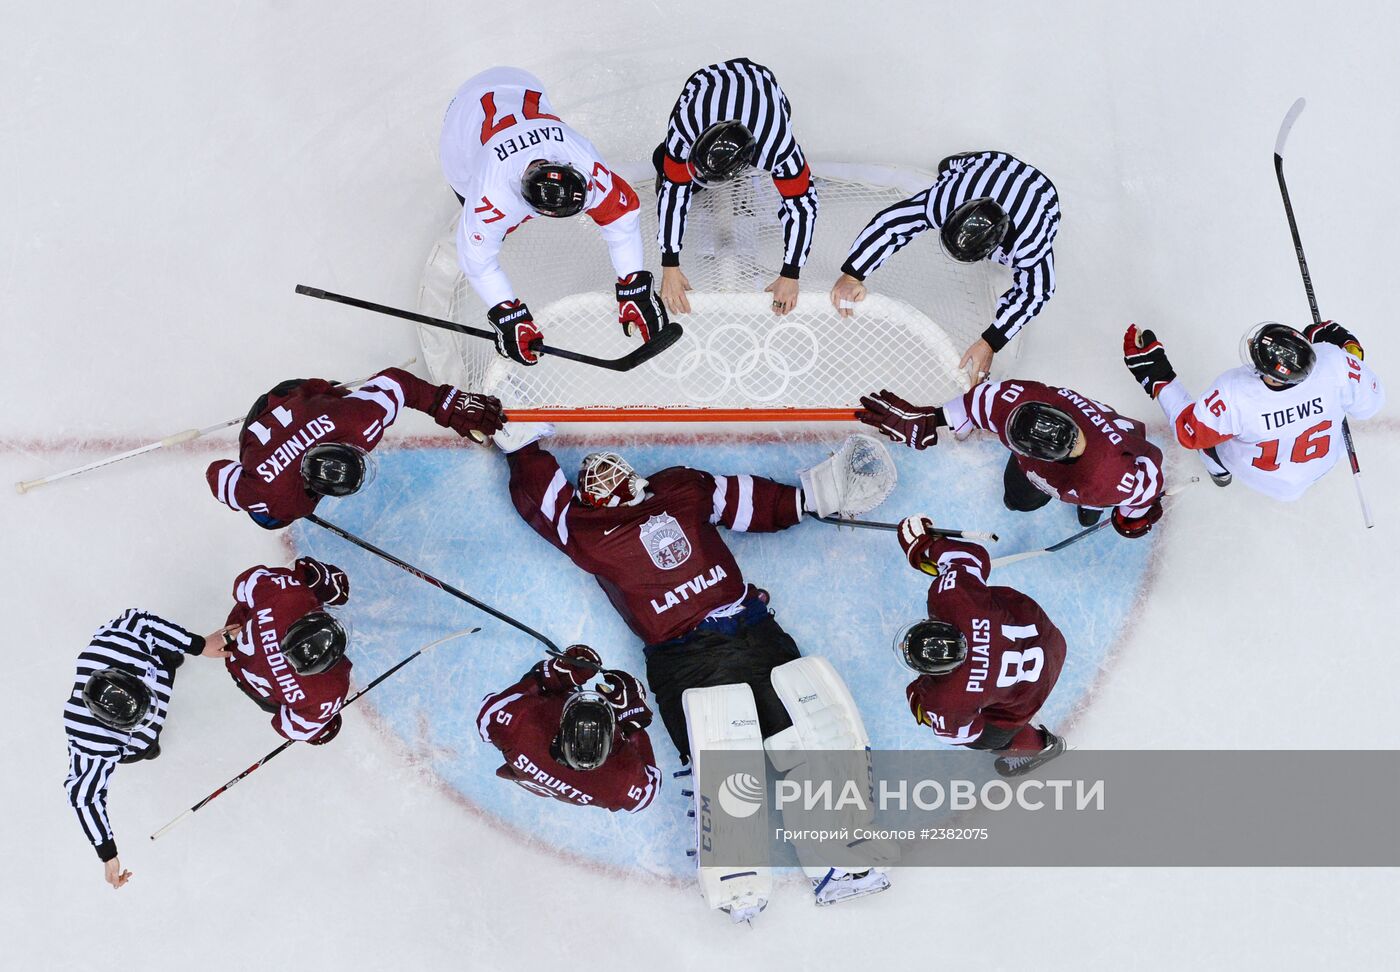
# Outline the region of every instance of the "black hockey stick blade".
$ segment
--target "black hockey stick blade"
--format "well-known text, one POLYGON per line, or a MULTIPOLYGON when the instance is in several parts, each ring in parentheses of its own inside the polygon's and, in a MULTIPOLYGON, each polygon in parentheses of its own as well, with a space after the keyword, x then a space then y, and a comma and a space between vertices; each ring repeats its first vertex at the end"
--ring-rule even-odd
MULTIPOLYGON (((838 515, 816 517, 820 522, 839 527, 850 527, 893 532, 899 530, 899 524, 843 517, 838 515)), ((994 533, 935 528, 932 533, 939 536, 955 539, 985 540, 995 542, 1000 538, 994 533)))
MULTIPOLYGON (((672 320, 648 342, 615 359, 606 359, 567 349, 551 347, 540 341, 533 342, 531 346, 536 353, 616 372, 630 371, 668 349, 682 337, 684 332, 680 323, 672 320)), ((332 301, 429 326, 434 326, 470 336, 495 341, 495 333, 487 329, 462 324, 356 298, 305 285, 297 284, 295 293, 320 299, 332 301)))

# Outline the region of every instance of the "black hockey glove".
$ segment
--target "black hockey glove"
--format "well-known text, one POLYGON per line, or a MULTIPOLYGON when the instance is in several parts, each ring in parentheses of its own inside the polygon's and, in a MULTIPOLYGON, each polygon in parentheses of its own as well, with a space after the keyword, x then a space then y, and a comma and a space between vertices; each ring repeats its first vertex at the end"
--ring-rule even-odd
POLYGON ((1156 399, 1163 388, 1177 378, 1164 348, 1151 330, 1139 331, 1136 324, 1130 324, 1125 333, 1123 351, 1125 365, 1151 398, 1156 399))
POLYGON ((488 310, 488 320, 496 331, 495 341, 498 354, 526 366, 537 363, 539 354, 530 346, 543 336, 534 321, 527 306, 519 300, 509 300, 496 305, 488 310))
POLYGON ((942 407, 935 406, 915 406, 885 389, 878 393, 860 397, 861 410, 856 412, 856 418, 861 422, 875 428, 891 440, 921 451, 938 441, 937 428, 947 424, 942 407))
POLYGON ((1312 343, 1328 343, 1339 347, 1353 355, 1359 360, 1364 360, 1364 350, 1355 335, 1341 325, 1333 321, 1325 321, 1306 328, 1305 335, 1308 341, 1312 343))
POLYGON ((631 336, 634 326, 644 343, 651 341, 669 322, 667 311, 654 290, 652 273, 646 271, 637 271, 624 278, 619 278, 615 285, 616 295, 619 306, 619 321, 625 334, 631 336))

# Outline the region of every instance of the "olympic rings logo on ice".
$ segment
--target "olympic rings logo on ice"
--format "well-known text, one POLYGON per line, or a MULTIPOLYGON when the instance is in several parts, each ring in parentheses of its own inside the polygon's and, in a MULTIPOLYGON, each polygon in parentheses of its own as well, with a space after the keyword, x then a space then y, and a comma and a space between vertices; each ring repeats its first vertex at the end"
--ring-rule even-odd
POLYGON ((780 321, 760 335, 749 320, 723 324, 697 336, 692 329, 673 352, 653 360, 652 369, 657 376, 680 385, 687 399, 698 402, 713 402, 722 399, 734 389, 743 401, 770 402, 783 398, 796 380, 812 372, 818 364, 820 349, 816 334, 809 325, 796 321, 780 321))
POLYGON ((722 809, 733 818, 744 819, 753 815, 762 807, 764 793, 762 781, 748 773, 736 772, 723 779, 718 789, 717 798, 722 809))

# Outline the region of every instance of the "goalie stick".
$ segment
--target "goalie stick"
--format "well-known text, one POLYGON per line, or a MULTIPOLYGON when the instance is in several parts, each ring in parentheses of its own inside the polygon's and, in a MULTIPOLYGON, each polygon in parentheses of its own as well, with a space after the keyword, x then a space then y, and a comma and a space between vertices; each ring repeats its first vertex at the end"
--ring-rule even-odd
MULTIPOLYGON (((246 769, 150 835, 152 841, 162 836, 186 818, 192 815, 290 747, 296 741, 288 739, 246 769)), ((479 626, 456 631, 421 648, 404 658, 374 679, 362 689, 353 694, 341 707, 342 711, 419 656, 439 645, 479 631, 479 626)))
MULTIPOLYGON (((1283 150, 1292 128, 1307 103, 1301 96, 1292 105, 1282 122, 1276 139, 1274 153, 1274 165, 1278 184, 1289 226, 1299 268, 1314 325, 1321 325, 1321 317, 1283 171, 1283 150)), ((1361 481, 1361 472, 1348 420, 1344 415, 1341 425, 1342 435, 1352 470, 1353 480, 1366 528, 1371 529, 1375 524, 1361 481)))
MULTIPOLYGON (((617 359, 605 359, 566 349, 550 347, 537 338, 530 346, 534 352, 616 372, 627 372, 655 357, 678 341, 684 332, 681 325, 673 320, 650 340, 617 359)), ((493 341, 497 338, 493 331, 416 313, 304 285, 298 284, 295 289, 298 294, 341 303, 370 311, 493 341)))

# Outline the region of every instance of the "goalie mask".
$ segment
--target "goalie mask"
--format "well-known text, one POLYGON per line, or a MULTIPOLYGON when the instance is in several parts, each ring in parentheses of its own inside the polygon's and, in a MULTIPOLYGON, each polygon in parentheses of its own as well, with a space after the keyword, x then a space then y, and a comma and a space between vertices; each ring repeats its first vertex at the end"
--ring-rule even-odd
POLYGON ((610 756, 616 723, 612 707, 600 693, 592 691, 579 691, 569 697, 563 706, 559 736, 556 741, 560 762, 575 771, 592 771, 602 766, 610 756))
POLYGON ((992 199, 983 197, 966 202, 954 209, 944 222, 940 230, 940 239, 945 250, 951 258, 959 262, 970 263, 986 259, 1006 237, 1010 224, 1006 212, 992 199))
POLYGON ((943 675, 954 671, 965 662, 968 652, 967 639, 953 623, 933 618, 911 622, 896 637, 894 645, 897 656, 904 667, 921 675, 943 675))
POLYGON ((557 218, 572 217, 583 211, 587 196, 587 179, 576 169, 568 165, 536 160, 528 165, 522 177, 522 193, 527 202, 540 214, 557 218))
POLYGON ((756 154, 757 145, 754 137, 747 127, 737 121, 724 121, 710 126, 696 140, 690 152, 689 165, 693 181, 702 188, 726 182, 736 177, 752 164, 756 154))
POLYGON ((584 506, 597 507, 635 506, 644 499, 647 480, 639 476, 625 459, 613 452, 597 452, 585 456, 580 466, 578 481, 577 498, 584 506))
POLYGON ((1079 441, 1080 429, 1067 413, 1053 406, 1038 402, 1025 402, 1012 411, 1006 426, 1011 448, 1019 455, 1038 460, 1063 463, 1071 457, 1079 441))
POLYGON ((282 639, 282 652, 293 669, 300 675, 315 675, 328 671, 344 657, 348 638, 346 630, 336 618, 324 611, 313 611, 293 622, 282 639))
POLYGON ((1308 377, 1315 363, 1316 353, 1304 335, 1293 328, 1277 322, 1267 321, 1256 325, 1246 334, 1241 343, 1241 359, 1261 378, 1280 386, 1289 387, 1300 383, 1308 377))
POLYGON ((89 677, 82 690, 82 699, 89 712, 102 724, 117 731, 132 732, 148 718, 152 704, 152 692, 139 676, 125 669, 110 667, 95 672, 89 677))
POLYGON ((337 497, 351 495, 373 480, 375 468, 366 451, 356 446, 344 443, 323 443, 312 447, 302 456, 301 475, 307 491, 315 495, 337 497))

